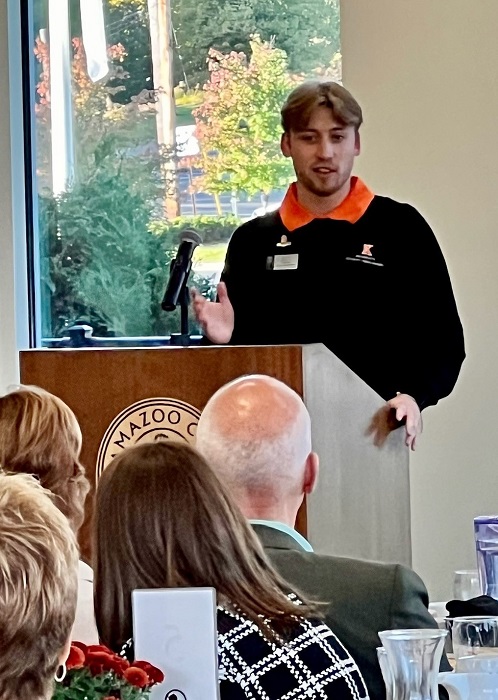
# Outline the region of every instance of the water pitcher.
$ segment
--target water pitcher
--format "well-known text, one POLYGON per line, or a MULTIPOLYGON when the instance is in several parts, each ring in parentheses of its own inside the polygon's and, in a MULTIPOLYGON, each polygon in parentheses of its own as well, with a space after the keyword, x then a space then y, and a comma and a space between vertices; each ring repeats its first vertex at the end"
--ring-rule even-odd
POLYGON ((382 669, 387 691, 391 693, 392 700, 439 700, 437 682, 440 662, 447 631, 439 629, 407 629, 405 630, 393 630, 380 632, 379 635, 386 653, 387 663, 390 673, 386 669, 382 669))
POLYGON ((482 593, 498 600, 498 516, 493 516, 479 516, 474 519, 474 527, 478 569, 482 593))

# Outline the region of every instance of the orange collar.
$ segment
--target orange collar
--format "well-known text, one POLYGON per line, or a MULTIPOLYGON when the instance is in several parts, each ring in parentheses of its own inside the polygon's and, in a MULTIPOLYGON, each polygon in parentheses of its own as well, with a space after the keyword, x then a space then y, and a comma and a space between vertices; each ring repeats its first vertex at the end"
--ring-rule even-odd
POLYGON ((337 220, 344 220, 355 224, 365 212, 375 195, 360 178, 353 176, 351 180, 351 187, 347 196, 337 207, 327 214, 319 215, 314 214, 301 205, 297 198, 297 187, 295 182, 290 186, 279 209, 280 216, 286 229, 292 231, 305 225, 318 218, 327 218, 337 220))

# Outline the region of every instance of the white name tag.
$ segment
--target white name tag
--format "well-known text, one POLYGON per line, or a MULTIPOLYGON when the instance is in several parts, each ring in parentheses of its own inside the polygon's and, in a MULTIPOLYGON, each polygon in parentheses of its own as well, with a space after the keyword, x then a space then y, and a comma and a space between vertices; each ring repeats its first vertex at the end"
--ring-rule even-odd
POLYGON ((298 268, 298 262, 299 256, 296 252, 296 254, 289 254, 275 255, 273 263, 273 270, 293 270, 298 268))

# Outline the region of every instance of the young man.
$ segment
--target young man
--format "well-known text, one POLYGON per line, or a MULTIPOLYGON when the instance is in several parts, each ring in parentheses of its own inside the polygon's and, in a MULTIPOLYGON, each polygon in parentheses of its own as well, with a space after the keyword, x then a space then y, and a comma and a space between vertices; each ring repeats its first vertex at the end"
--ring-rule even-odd
POLYGON ((413 207, 375 194, 358 178, 351 176, 355 156, 360 152, 361 107, 346 89, 333 82, 305 81, 291 93, 282 109, 282 152, 293 161, 297 182, 290 186, 279 211, 247 222, 235 231, 229 245, 217 302, 209 302, 194 291, 194 309, 207 337, 214 343, 250 344, 323 343, 387 401, 398 420, 406 420, 406 443, 413 448, 421 427, 420 410, 452 392, 465 355, 462 329, 444 259, 430 226, 413 207))

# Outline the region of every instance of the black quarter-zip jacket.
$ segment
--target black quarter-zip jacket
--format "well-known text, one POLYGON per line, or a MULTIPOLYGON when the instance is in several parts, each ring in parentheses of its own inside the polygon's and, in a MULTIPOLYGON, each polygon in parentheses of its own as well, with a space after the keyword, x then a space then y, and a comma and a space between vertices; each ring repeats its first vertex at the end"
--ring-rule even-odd
POLYGON ((320 217, 293 231, 287 230, 277 212, 246 222, 235 231, 229 243, 222 277, 235 313, 235 325, 230 344, 290 344, 323 343, 387 401, 399 392, 413 396, 421 408, 434 404, 452 391, 465 356, 463 333, 445 261, 432 230, 417 210, 410 205, 376 195, 356 223, 320 217))

